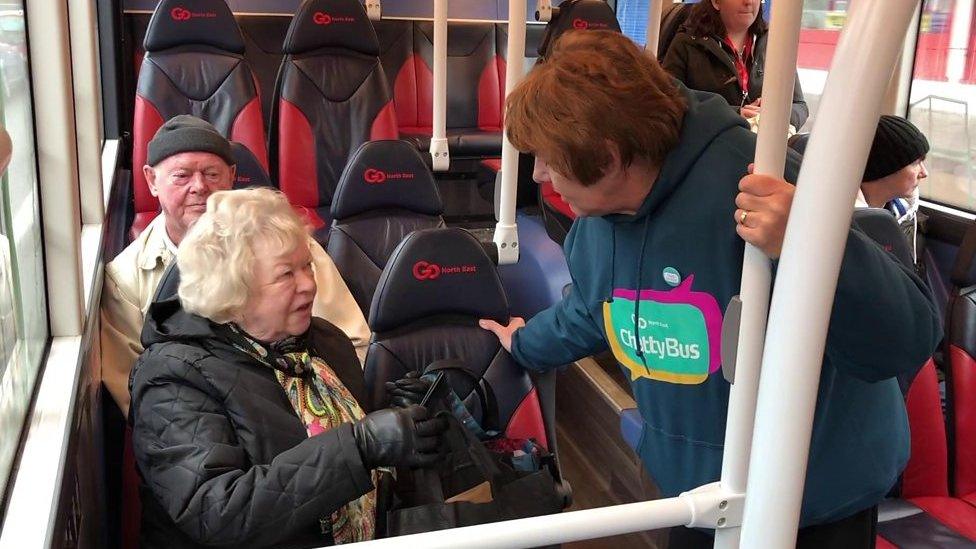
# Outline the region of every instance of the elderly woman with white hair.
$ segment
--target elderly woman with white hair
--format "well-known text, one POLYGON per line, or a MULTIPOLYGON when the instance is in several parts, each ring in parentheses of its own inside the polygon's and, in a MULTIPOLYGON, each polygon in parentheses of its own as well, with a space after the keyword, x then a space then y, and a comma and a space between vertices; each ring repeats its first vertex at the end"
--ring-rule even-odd
POLYGON ((363 374, 351 343, 338 328, 310 314, 315 290, 307 233, 282 194, 267 188, 218 192, 208 198, 207 209, 180 246, 177 261, 180 274, 178 297, 159 300, 150 307, 142 337, 146 348, 131 375, 133 444, 142 480, 143 513, 141 539, 143 547, 247 546, 314 547, 372 539, 376 527, 375 468, 387 466, 428 466, 437 461, 438 437, 446 426, 438 419, 428 419, 425 408, 415 405, 366 413, 363 374))

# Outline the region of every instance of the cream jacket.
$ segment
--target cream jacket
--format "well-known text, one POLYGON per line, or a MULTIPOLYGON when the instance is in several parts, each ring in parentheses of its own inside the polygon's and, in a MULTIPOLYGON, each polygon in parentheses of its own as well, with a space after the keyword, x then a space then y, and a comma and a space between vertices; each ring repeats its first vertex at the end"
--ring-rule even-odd
MULTIPOLYGON (((158 215, 139 236, 105 267, 103 290, 101 301, 101 378, 119 407, 127 415, 130 398, 128 387, 129 375, 136 359, 143 351, 140 338, 145 315, 166 268, 175 258, 168 246, 163 215, 158 215)), ((313 307, 313 315, 326 319, 344 331, 354 344, 359 358, 363 362, 371 334, 363 315, 328 254, 313 240, 310 245, 317 286, 317 293, 313 307)))

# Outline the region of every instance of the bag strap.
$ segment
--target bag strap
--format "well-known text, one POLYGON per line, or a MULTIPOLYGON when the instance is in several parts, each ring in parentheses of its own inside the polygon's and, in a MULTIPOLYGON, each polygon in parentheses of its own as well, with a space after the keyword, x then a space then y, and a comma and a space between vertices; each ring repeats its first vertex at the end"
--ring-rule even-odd
POLYGON ((448 358, 431 362, 424 370, 424 375, 440 372, 457 372, 472 382, 472 390, 478 396, 478 400, 481 405, 481 423, 477 421, 463 405, 463 401, 452 386, 450 389, 461 403, 464 410, 455 410, 468 417, 459 417, 463 424, 476 433, 480 431, 489 439, 501 432, 500 425, 500 415, 498 409, 498 400, 493 389, 487 379, 477 376, 465 366, 464 362, 455 358, 448 358))

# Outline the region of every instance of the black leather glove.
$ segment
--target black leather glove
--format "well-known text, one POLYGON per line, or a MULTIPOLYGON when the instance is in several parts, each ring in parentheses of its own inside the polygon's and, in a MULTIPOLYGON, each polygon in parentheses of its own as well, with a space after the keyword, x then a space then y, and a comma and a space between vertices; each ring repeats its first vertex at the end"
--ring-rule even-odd
POLYGON ((407 373, 405 377, 394 382, 386 382, 385 387, 390 399, 391 405, 397 407, 407 407, 413 404, 420 404, 430 387, 431 381, 420 378, 419 372, 413 371, 407 373))
POLYGON ((365 465, 369 469, 385 466, 431 467, 440 457, 438 451, 440 435, 447 429, 446 419, 437 417, 427 419, 427 409, 417 405, 412 405, 406 408, 391 408, 379 410, 371 413, 353 425, 353 430, 359 451, 365 465))

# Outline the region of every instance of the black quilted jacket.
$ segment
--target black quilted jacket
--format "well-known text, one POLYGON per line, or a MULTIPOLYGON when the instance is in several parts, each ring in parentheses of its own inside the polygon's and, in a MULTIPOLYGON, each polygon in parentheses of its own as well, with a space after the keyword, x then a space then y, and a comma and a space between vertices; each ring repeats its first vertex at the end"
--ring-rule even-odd
MULTIPOLYGON (((142 481, 141 494, 143 509, 141 540, 142 547, 184 548, 210 546, 241 547, 315 547, 333 544, 327 519, 333 510, 373 489, 370 472, 364 467, 349 424, 310 438, 271 370, 217 338, 208 320, 182 311, 176 298, 152 304, 142 336, 146 350, 135 366, 130 379, 133 446, 142 481)), ((332 325, 316 317, 313 321, 310 343, 312 352, 326 360, 361 404, 366 403, 362 370, 348 337, 332 325)))

